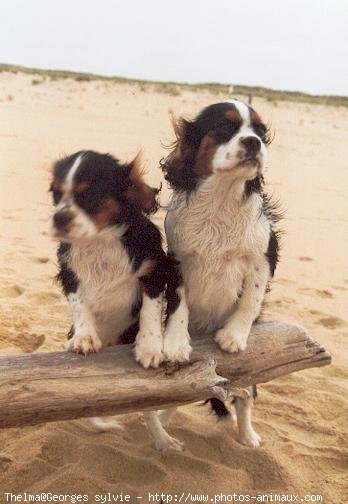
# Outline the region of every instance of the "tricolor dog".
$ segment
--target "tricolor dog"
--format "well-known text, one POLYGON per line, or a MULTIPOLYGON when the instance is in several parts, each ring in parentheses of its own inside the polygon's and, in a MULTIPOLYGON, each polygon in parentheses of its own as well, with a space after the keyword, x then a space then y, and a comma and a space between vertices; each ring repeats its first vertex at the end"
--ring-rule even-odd
MULTIPOLYGON (((174 321, 173 314, 179 312, 182 321, 188 306, 187 324, 191 335, 212 333, 216 342, 224 351, 233 353, 245 350, 252 324, 259 316, 269 281, 274 273, 278 259, 278 237, 275 226, 280 217, 264 191, 263 171, 267 161, 267 148, 270 138, 268 130, 258 114, 249 106, 237 100, 207 106, 193 121, 182 119, 175 125, 176 141, 170 154, 161 164, 165 177, 173 191, 166 219, 165 226, 169 252, 178 263, 179 275, 175 284, 168 287, 168 315, 174 321)), ((245 401, 237 399, 235 404, 239 429, 239 438, 242 443, 255 447, 259 445, 260 438, 251 425, 251 411, 253 398, 245 401)), ((191 349, 188 333, 184 331, 173 331, 166 334, 164 344, 166 358, 179 361, 189 359, 191 349)), ((219 416, 227 416, 228 411, 223 403, 215 399, 210 403, 219 416)))
MULTIPOLYGON (((167 281, 171 274, 172 264, 163 250, 160 231, 146 216, 157 207, 156 197, 158 190, 151 188, 144 182, 138 158, 130 163, 121 163, 111 155, 88 151, 81 151, 58 161, 55 165, 51 187, 55 208, 52 220, 52 234, 60 242, 58 250, 59 271, 58 279, 69 302, 73 320, 73 325, 69 334, 69 349, 75 352, 85 354, 96 352, 102 347, 125 343, 135 343, 134 351, 136 360, 145 368, 156 367, 164 360, 162 326, 162 299, 167 281)), ((170 437, 159 423, 155 411, 144 414, 150 431, 156 435, 156 447, 162 451, 168 448, 181 449, 181 443, 170 437)), ((95 419, 94 424, 103 428, 103 421, 95 419)))

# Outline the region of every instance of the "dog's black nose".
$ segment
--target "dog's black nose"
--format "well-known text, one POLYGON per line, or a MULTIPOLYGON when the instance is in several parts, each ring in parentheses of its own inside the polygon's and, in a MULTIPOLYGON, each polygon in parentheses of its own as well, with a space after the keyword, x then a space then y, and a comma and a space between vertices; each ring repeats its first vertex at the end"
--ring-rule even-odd
POLYGON ((247 137, 241 138, 241 142, 246 149, 248 155, 255 155, 259 152, 261 147, 261 143, 259 139, 255 136, 249 136, 247 137))
POLYGON ((57 229, 62 230, 66 229, 69 224, 71 221, 73 216, 72 216, 71 212, 65 211, 60 211, 56 213, 55 213, 53 217, 54 224, 57 229))

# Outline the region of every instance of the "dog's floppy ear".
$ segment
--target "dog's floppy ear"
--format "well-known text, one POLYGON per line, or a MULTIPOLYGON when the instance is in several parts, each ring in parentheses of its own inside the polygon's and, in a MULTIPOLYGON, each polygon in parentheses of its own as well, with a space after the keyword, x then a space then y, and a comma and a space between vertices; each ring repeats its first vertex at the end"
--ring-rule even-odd
POLYGON ((193 123, 183 118, 178 118, 171 114, 171 122, 175 134, 176 140, 174 144, 175 149, 174 150, 176 156, 181 157, 186 157, 192 147, 191 143, 193 135, 193 123))
POLYGON ((198 139, 196 139, 196 133, 194 123, 182 118, 178 120, 172 115, 171 120, 174 131, 177 140, 169 147, 173 149, 166 158, 161 160, 160 164, 166 180, 167 180, 172 188, 181 191, 189 191, 195 188, 198 180, 198 176, 194 169, 195 155, 199 145, 198 139))
POLYGON ((157 196, 161 189, 153 188, 146 184, 143 178, 144 172, 141 166, 141 153, 139 152, 133 160, 127 165, 129 182, 130 183, 124 194, 127 199, 133 203, 137 204, 141 208, 143 212, 147 214, 155 212, 158 208, 157 196))

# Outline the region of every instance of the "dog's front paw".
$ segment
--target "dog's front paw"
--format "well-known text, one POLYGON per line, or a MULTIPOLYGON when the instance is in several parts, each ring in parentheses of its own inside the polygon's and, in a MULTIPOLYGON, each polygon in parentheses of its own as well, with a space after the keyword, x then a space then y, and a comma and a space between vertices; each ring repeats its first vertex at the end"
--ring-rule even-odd
POLYGON ((94 353, 98 352, 101 348, 102 344, 98 336, 92 333, 88 334, 75 334, 72 339, 69 340, 67 349, 70 351, 81 354, 86 355, 89 353, 94 353))
MULTIPOLYGON (((134 351, 135 358, 137 362, 141 364, 145 368, 157 368, 164 360, 164 354, 160 343, 153 344, 153 338, 149 341, 146 337, 146 335, 138 335, 134 351)), ((158 337, 158 342, 162 341, 162 337, 158 337)))
POLYGON ((184 338, 180 339, 168 338, 165 337, 164 342, 164 352, 166 360, 174 362, 185 362, 190 360, 190 356, 192 348, 189 342, 190 338, 188 334, 184 338))
POLYGON ((261 438, 253 429, 249 429, 248 431, 244 433, 240 433, 238 437, 238 441, 242 444, 253 448, 257 448, 260 446, 261 442, 261 438))
POLYGON ((247 346, 247 340, 249 335, 250 329, 238 324, 231 324, 226 327, 221 329, 216 333, 215 337, 215 341, 217 342, 221 349, 227 352, 232 353, 245 350, 247 346))

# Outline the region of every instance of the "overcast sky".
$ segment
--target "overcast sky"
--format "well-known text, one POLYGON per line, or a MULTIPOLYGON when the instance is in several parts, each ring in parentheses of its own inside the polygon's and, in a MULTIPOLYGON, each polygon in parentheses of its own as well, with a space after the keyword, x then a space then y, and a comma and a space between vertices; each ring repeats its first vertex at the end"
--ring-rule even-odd
POLYGON ((1 0, 0 62, 43 68, 62 69, 155 80, 189 82, 213 82, 258 85, 281 89, 306 91, 317 94, 333 94, 348 95, 348 0, 107 0, 1 0))

